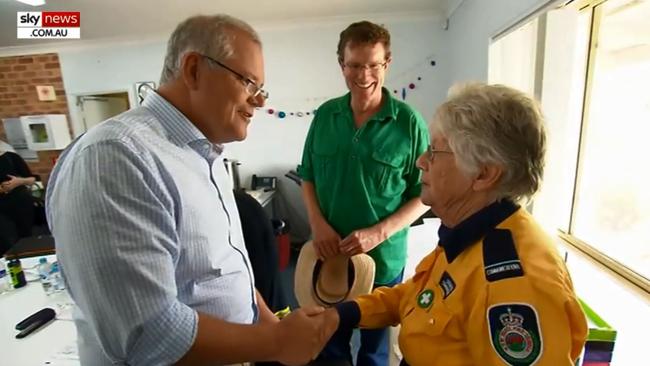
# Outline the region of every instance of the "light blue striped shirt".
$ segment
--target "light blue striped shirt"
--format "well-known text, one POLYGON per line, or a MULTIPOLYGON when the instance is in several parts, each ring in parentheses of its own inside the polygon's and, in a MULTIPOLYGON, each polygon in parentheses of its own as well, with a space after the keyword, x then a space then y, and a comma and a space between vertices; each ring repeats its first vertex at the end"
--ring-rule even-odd
MULTIPOLYGON (((93 128, 63 152, 49 180, 46 204, 48 220, 56 242, 57 255, 70 293, 76 305, 75 314, 81 363, 85 365, 121 364, 136 365, 165 365, 174 363, 188 351, 196 336, 199 311, 233 323, 250 324, 256 321, 257 311, 252 272, 245 247, 236 205, 219 146, 211 144, 193 124, 161 96, 152 92, 140 107, 121 114, 93 128)), ((213 337, 227 337, 225 333, 213 337)))

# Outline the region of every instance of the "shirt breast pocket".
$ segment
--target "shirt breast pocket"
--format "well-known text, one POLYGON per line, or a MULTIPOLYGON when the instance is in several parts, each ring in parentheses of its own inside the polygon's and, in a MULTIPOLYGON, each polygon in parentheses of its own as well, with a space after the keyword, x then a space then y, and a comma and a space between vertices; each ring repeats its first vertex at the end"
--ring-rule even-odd
POLYGON ((406 183, 403 178, 403 174, 406 154, 399 149, 395 150, 391 149, 389 150, 379 150, 372 153, 367 166, 367 171, 368 175, 371 179, 371 183, 380 195, 391 196, 399 195, 404 192, 406 183))
POLYGON ((336 159, 338 147, 335 143, 331 143, 316 143, 313 148, 312 157, 315 181, 330 179, 334 176, 334 171, 336 168, 336 159))

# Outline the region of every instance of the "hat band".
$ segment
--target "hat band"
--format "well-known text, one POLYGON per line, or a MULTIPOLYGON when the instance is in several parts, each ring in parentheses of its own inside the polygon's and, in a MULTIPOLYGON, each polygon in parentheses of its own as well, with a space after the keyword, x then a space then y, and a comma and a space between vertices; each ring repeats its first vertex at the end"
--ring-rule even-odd
POLYGON ((312 279, 312 288, 314 296, 322 303, 329 306, 332 306, 340 303, 348 297, 352 288, 354 282, 355 270, 354 266, 350 260, 348 260, 348 287, 347 291, 343 297, 339 300, 334 302, 330 302, 322 299, 318 292, 317 287, 319 275, 323 264, 322 260, 317 260, 315 264, 312 279))

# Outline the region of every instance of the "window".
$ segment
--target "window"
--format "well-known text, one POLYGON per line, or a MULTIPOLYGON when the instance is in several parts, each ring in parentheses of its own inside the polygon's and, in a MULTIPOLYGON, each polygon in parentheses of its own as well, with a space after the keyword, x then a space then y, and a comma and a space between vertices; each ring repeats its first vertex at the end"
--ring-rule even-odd
POLYGON ((650 146, 650 21, 650 0, 584 0, 551 10, 493 41, 490 46, 489 81, 507 84, 533 94, 540 99, 546 117, 548 140, 547 162, 543 186, 532 207, 532 212, 549 231, 559 231, 564 239, 650 293, 650 165, 646 146, 650 146), (522 64, 515 68, 507 64, 522 60, 522 64), (511 54, 524 57, 494 57, 511 54), (510 68, 511 73, 499 73, 510 68))
POLYGON ((489 49, 488 64, 489 64, 488 75, 488 81, 492 83, 496 82, 508 85, 533 95, 535 91, 535 83, 536 79, 535 70, 537 56, 538 24, 538 19, 536 18, 524 24, 504 37, 494 40, 489 49))
POLYGON ((593 20, 589 70, 583 118, 583 125, 572 218, 568 233, 631 270, 645 279, 650 279, 650 163, 646 149, 650 141, 650 49, 650 1, 610 0, 589 9, 593 20))

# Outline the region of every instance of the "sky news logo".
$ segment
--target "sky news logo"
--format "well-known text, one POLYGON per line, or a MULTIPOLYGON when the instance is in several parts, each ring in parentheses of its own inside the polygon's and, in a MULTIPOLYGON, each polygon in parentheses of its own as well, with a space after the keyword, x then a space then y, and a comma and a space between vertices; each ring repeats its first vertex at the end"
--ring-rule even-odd
POLYGON ((17 39, 80 39, 80 12, 17 12, 17 39))

